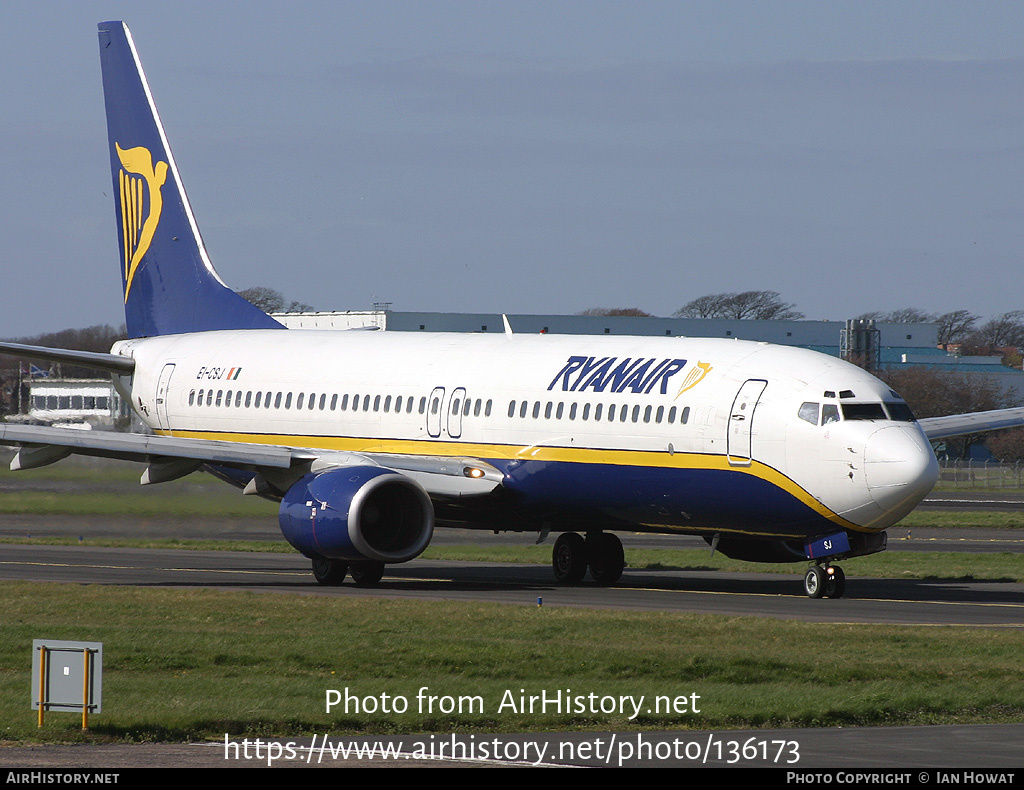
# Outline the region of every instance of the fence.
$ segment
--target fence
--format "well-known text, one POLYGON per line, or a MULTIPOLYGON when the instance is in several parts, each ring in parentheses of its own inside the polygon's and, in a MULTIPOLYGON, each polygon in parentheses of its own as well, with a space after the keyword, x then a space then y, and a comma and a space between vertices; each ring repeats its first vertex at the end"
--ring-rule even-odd
POLYGON ((937 489, 1024 489, 1024 462, 1002 462, 991 460, 986 461, 941 459, 939 463, 940 467, 940 476, 937 489))

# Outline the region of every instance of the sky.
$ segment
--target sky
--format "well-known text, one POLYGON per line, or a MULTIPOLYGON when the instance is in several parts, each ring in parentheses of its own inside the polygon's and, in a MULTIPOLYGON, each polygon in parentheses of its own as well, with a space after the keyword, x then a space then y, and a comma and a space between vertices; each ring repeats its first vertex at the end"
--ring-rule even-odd
POLYGON ((593 307, 636 307, 665 316, 702 294, 751 290, 775 290, 810 319, 841 319, 911 306, 938 313, 964 308, 986 318, 1024 307, 1021 284, 1024 252, 1024 6, 1018 2, 804 2, 408 1, 338 2, 67 2, 10 0, 4 4, 5 44, 0 50, 0 289, 0 338, 124 321, 96 31, 97 22, 120 18, 130 26, 211 258, 223 279, 235 289, 264 285, 321 310, 368 309, 378 301, 404 311, 574 313, 593 307))

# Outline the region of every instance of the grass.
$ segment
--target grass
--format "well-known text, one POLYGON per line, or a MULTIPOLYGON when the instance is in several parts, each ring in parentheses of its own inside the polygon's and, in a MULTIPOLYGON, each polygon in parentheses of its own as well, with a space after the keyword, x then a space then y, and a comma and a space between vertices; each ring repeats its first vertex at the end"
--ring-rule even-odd
MULTIPOLYGON (((322 733, 454 732, 829 726, 1007 722, 1024 718, 1024 685, 1019 680, 1024 631, 803 623, 750 618, 385 599, 0 582, 0 741, 146 741, 322 733), (91 731, 84 735, 74 714, 51 714, 41 732, 29 707, 31 641, 40 637, 104 642, 104 713, 93 717, 91 731), (497 707, 505 695, 553 693, 561 689, 576 695, 700 696, 700 713, 627 716, 584 713, 531 714, 497 707), (409 699, 410 711, 403 714, 325 711, 326 691, 347 689, 364 700, 396 695, 409 699), (479 697, 483 709, 451 714, 417 711, 416 694, 425 686, 433 696, 479 697)), ((151 488, 138 487, 139 466, 72 459, 45 469, 12 474, 0 469, 0 513, 50 513, 157 518, 169 516, 276 519, 276 505, 237 492, 204 475, 151 488)), ((859 577, 1024 580, 1019 555, 890 552, 854 560, 859 577)), ((741 563, 701 550, 627 550, 630 567, 799 573, 801 566, 741 563)), ((923 527, 1000 528, 1012 540, 1024 524, 1019 514, 994 511, 917 511, 890 532, 893 539, 923 527)), ((445 559, 550 563, 550 546, 487 544, 483 534, 479 546, 432 546, 424 556, 445 559)), ((87 545, 292 552, 285 542, 104 539, 86 538, 87 545)), ((79 543, 74 539, 10 540, 10 542, 79 543)))
POLYGON ((1019 681, 1024 632, 865 625, 812 624, 751 618, 546 608, 479 603, 371 599, 1 582, 4 615, 0 630, 0 736, 6 741, 151 741, 315 733, 464 732, 829 726, 1004 722, 1024 717, 1024 685, 1019 681), (41 732, 28 705, 33 638, 74 639, 104 642, 103 713, 92 717, 90 733, 83 735, 74 714, 50 714, 41 732), (532 714, 499 706, 508 691, 515 697, 568 690, 574 695, 644 695, 647 700, 698 694, 700 713, 644 713, 632 722, 626 715, 580 712, 532 714), (327 689, 346 690, 358 699, 403 696, 411 708, 406 714, 325 711, 327 689), (461 712, 419 711, 415 697, 424 686, 430 695, 479 698, 479 703, 461 712))

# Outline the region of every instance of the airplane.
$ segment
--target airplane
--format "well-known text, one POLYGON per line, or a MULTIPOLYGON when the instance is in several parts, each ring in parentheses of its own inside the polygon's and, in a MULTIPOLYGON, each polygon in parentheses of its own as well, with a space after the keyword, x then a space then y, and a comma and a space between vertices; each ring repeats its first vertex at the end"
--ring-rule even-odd
POLYGON ((751 561, 808 563, 803 589, 811 598, 842 598, 847 582, 838 561, 885 550, 887 529, 905 516, 931 491, 939 472, 929 439, 1024 424, 1024 408, 916 420, 904 399, 871 374, 838 358, 799 348, 730 339, 516 334, 505 318, 505 334, 416 333, 287 329, 226 286, 207 254, 130 32, 123 22, 105 22, 99 36, 127 335, 106 354, 1 343, 2 353, 85 365, 111 373, 114 385, 152 434, 120 434, 0 423, 0 443, 19 447, 11 469, 42 467, 73 453, 143 462, 142 485, 169 481, 203 469, 251 494, 280 501, 279 522, 284 538, 311 561, 313 575, 320 584, 377 584, 387 564, 411 561, 429 545, 435 526, 538 533, 538 542, 555 532, 551 566, 558 582, 614 584, 623 573, 626 558, 616 531, 698 535, 727 556, 751 561))

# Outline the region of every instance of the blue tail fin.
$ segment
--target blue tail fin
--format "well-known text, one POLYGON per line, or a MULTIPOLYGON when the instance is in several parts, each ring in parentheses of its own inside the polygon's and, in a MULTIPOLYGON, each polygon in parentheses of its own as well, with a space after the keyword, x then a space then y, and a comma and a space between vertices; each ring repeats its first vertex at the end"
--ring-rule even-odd
POLYGON ((131 338, 221 329, 282 328, 279 323, 228 288, 218 276, 209 259, 184 190, 130 32, 122 22, 99 23, 99 37, 115 207, 121 253, 121 266, 127 330, 131 338))

